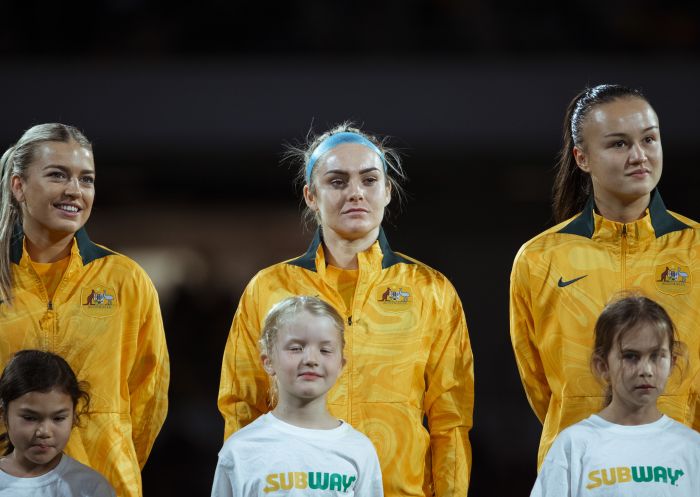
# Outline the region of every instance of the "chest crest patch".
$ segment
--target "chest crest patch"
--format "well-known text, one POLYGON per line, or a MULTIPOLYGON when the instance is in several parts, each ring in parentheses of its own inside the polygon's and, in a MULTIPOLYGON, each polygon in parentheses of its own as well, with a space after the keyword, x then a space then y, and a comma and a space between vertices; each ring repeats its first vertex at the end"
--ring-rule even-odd
POLYGON ((663 293, 673 295, 685 294, 691 291, 692 285, 692 278, 690 272, 689 267, 672 260, 664 264, 657 265, 655 269, 655 283, 658 290, 663 293))
POLYGON ((94 286, 81 289, 81 309, 83 313, 93 317, 107 317, 113 315, 117 308, 117 304, 116 293, 113 288, 101 286, 94 286))
POLYGON ((413 302, 413 293, 410 287, 397 285, 383 285, 376 288, 375 293, 376 300, 384 307, 394 310, 402 310, 410 308, 413 302))

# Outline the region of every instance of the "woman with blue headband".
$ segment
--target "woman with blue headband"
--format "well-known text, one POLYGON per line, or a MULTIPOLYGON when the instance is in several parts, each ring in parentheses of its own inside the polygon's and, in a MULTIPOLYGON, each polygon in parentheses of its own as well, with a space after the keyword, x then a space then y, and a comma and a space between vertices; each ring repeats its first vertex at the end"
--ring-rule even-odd
MULTIPOLYGON (((332 415, 347 422, 370 437, 379 455, 386 497, 466 495, 472 458, 468 435, 472 422, 473 392, 473 369, 471 349, 461 303, 451 283, 438 271, 391 249, 381 226, 390 199, 401 195, 400 180, 405 178, 397 155, 377 139, 345 123, 312 140, 307 149, 295 149, 292 154, 300 158, 306 214, 317 222, 316 233, 306 254, 261 270, 250 282, 240 300, 225 349, 218 404, 226 423, 225 438, 272 408, 268 403, 269 380, 259 359, 258 342, 265 315, 274 304, 292 295, 318 295, 333 305, 346 320, 346 367, 327 398, 332 415)), ((300 371, 315 365, 311 356, 300 362, 300 371)), ((296 471, 297 460, 278 472, 296 471)), ((300 375, 298 382, 311 381, 307 375, 300 375)))
POLYGON ((677 326, 680 338, 688 347, 689 368, 673 373, 658 405, 662 412, 691 427, 700 428, 700 410, 696 405, 700 387, 700 335, 697 331, 700 320, 700 285, 692 278, 699 273, 700 240, 697 222, 667 210, 657 188, 663 168, 663 155, 658 116, 641 91, 614 84, 604 84, 582 90, 570 103, 564 119, 563 143, 554 186, 554 213, 558 224, 525 243, 516 256, 511 277, 510 308, 510 333, 520 374, 529 402, 543 426, 538 461, 541 465, 558 432, 601 410, 605 400, 597 379, 591 370, 590 359, 594 343, 594 324, 608 301, 620 290, 637 291, 663 305, 677 326))

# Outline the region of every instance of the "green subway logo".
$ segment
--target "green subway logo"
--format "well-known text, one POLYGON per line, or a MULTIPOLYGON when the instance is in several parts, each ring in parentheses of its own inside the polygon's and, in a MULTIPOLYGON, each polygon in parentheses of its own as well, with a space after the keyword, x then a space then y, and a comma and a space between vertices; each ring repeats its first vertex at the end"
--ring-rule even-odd
POLYGON ((677 480, 685 474, 682 469, 675 469, 659 466, 635 466, 631 467, 615 467, 592 471, 588 474, 589 482, 585 488, 590 489, 599 487, 603 485, 613 485, 621 483, 635 482, 640 483, 665 483, 670 485, 677 486, 677 480))
POLYGON ((274 473, 266 475, 266 480, 267 486, 262 490, 266 493, 282 490, 285 491, 293 488, 300 489, 306 489, 335 490, 346 493, 356 479, 356 476, 344 475, 344 474, 320 472, 288 472, 286 473, 274 473))

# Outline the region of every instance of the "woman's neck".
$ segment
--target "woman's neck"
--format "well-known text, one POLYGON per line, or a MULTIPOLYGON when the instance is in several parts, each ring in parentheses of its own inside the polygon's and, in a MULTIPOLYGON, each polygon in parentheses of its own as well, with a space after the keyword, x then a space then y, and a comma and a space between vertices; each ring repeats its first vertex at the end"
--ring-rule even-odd
POLYGON ((71 251, 72 241, 74 237, 74 233, 57 233, 35 228, 25 225, 23 227, 25 238, 26 248, 32 261, 42 263, 48 263, 63 259, 69 256, 71 251))
POLYGON ((379 233, 379 226, 366 234, 358 238, 352 239, 343 238, 339 234, 328 228, 323 229, 323 240, 327 264, 343 269, 358 269, 358 254, 368 249, 377 240, 379 233))
POLYGON ((607 199, 594 193, 595 204, 598 211, 603 217, 612 221, 623 223, 630 223, 639 220, 644 216, 650 201, 650 193, 644 196, 627 202, 616 200, 607 199))
POLYGON ((332 429, 339 426, 339 420, 331 415, 328 411, 326 405, 326 398, 324 394, 323 396, 312 400, 300 399, 288 399, 280 398, 272 413, 275 417, 289 424, 299 427, 313 429, 332 429))

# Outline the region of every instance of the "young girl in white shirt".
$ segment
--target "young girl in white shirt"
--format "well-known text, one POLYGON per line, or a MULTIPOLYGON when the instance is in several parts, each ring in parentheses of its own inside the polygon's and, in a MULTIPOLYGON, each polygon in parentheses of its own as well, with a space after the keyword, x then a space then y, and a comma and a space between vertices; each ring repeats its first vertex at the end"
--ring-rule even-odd
POLYGON ((97 472, 63 453, 74 425, 78 424, 80 415, 88 410, 90 398, 83 383, 79 382, 67 362, 61 357, 53 353, 36 350, 22 350, 15 354, 5 368, 0 379, 0 412, 5 431, 0 434, 0 447, 4 448, 0 463, 0 497, 115 497, 114 491, 105 478, 97 472))
POLYGON ((262 363, 271 380, 271 402, 274 408, 228 438, 220 452, 211 497, 241 497, 265 495, 304 496, 338 496, 383 497, 381 473, 375 449, 369 439, 346 423, 331 416, 326 406, 326 394, 335 383, 345 363, 343 355, 344 339, 344 320, 333 307, 317 297, 299 296, 285 299, 272 308, 266 318, 260 344, 262 363))
POLYGON ((655 496, 696 497, 700 495, 700 434, 662 414, 657 407, 657 399, 663 392, 674 366, 683 355, 683 345, 676 340, 676 331, 670 317, 658 303, 639 295, 630 295, 608 304, 595 324, 595 347, 591 358, 593 372, 607 385, 606 404, 602 411, 562 431, 548 452, 530 497, 549 496, 555 497, 596 496, 634 497, 655 496))

